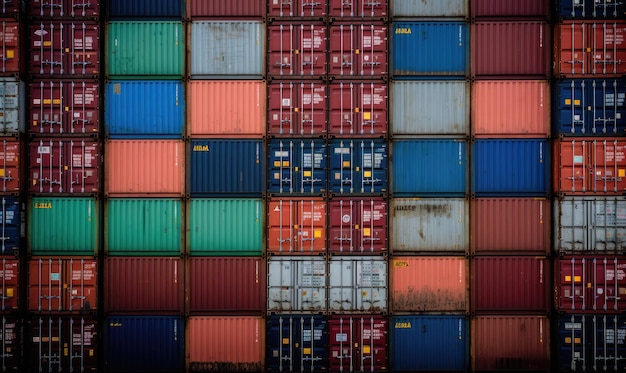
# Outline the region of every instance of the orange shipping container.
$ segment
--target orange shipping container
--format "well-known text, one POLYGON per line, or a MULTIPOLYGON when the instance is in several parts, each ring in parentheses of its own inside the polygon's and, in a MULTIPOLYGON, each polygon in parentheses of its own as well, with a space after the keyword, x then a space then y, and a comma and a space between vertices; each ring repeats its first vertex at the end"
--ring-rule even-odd
POLYGON ((267 252, 274 254, 304 254, 309 255, 326 252, 326 237, 327 217, 326 204, 323 198, 273 198, 268 203, 267 235, 268 239, 267 252))

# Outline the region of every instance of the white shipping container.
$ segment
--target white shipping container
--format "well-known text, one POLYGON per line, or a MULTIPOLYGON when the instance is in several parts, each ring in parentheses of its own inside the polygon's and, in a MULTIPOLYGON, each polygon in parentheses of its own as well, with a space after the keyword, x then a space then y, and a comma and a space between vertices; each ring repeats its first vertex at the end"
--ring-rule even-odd
POLYGON ((387 311, 387 261, 381 257, 341 257, 335 256, 329 262, 329 311, 334 312, 359 312, 378 313, 387 311))
POLYGON ((26 86, 24 82, 18 78, 10 77, 2 77, 0 80, 0 134, 5 135, 16 135, 21 132, 24 132, 26 127, 26 119, 25 115, 26 111, 26 86))
POLYGON ((327 271, 326 262, 323 257, 309 256, 273 256, 268 259, 268 294, 267 306, 269 312, 319 312, 326 311, 326 287, 327 271))

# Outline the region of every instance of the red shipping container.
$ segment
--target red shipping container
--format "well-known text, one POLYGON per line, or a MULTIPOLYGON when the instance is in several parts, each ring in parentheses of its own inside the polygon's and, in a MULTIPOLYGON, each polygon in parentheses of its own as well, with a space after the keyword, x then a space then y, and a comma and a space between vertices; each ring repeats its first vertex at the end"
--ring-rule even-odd
POLYGON ((281 18, 290 19, 288 18, 313 19, 322 20, 327 14, 326 1, 319 1, 297 0, 288 1, 280 0, 267 0, 269 5, 268 16, 270 19, 277 18, 281 18))
POLYGON ((471 289, 472 311, 484 313, 504 312, 508 314, 519 313, 548 313, 550 309, 549 295, 550 291, 550 272, 549 261, 544 257, 518 256, 504 256, 494 257, 474 257, 472 265, 472 280, 471 289))
POLYGON ((526 0, 522 1, 516 0, 471 0, 471 12, 473 18, 490 17, 497 17, 510 19, 516 17, 523 17, 525 18, 532 17, 542 18, 547 19, 550 15, 550 10, 551 0, 526 0))
POLYGON ((352 18, 377 18, 384 20, 387 15, 388 4, 388 0, 373 1, 363 0, 353 0, 349 1, 343 0, 328 0, 329 8, 329 15, 333 20, 337 18, 340 20, 349 20, 352 18))
POLYGON ((30 141, 30 177, 31 181, 29 191, 34 194, 43 193, 47 194, 52 193, 97 193, 100 189, 100 170, 102 150, 99 142, 91 139, 69 138, 47 138, 30 141))
POLYGON ((245 19, 252 18, 262 19, 266 16, 267 6, 266 0, 215 0, 211 1, 201 0, 186 0, 186 16, 193 19, 212 17, 245 19))
POLYGON ((271 81, 267 86, 268 107, 267 116, 267 135, 284 136, 311 136, 322 137, 328 132, 327 114, 328 84, 317 81, 271 81))
POLYGON ((10 259, 2 258, 0 263, 2 265, 0 273, 0 278, 2 287, 1 291, 1 306, 0 310, 5 311, 18 310, 20 307, 20 301, 19 297, 20 291, 20 274, 19 259, 10 259))
POLYGON ((554 180, 555 192, 567 195, 622 195, 626 189, 626 139, 606 137, 581 138, 555 141, 554 158, 554 180))
POLYGON ((388 249, 387 223, 388 213, 387 202, 382 198, 369 198, 355 197, 353 198, 338 198, 331 200, 328 204, 328 220, 329 252, 336 254, 375 254, 386 253, 388 249))
POLYGON ((269 25, 267 29, 268 41, 267 53, 268 63, 268 76, 276 78, 303 76, 321 78, 327 73, 327 28, 324 24, 312 23, 282 23, 269 25))
POLYGON ((555 274, 557 287, 555 305, 560 311, 581 313, 586 312, 597 314, 597 312, 626 312, 626 258, 615 256, 589 256, 585 255, 561 258, 556 262, 555 274))
POLYGON ((23 164, 22 157, 24 153, 24 142, 17 139, 7 138, 3 138, 0 144, 0 175, 1 187, 0 191, 4 193, 13 193, 17 194, 21 192, 22 188, 23 173, 23 164))
POLYGON ((338 78, 358 77, 363 78, 381 78, 388 75, 387 54, 388 56, 387 26, 383 24, 346 23, 331 26, 329 33, 329 75, 338 78))
POLYGON ((329 84, 329 131, 332 136, 353 136, 366 137, 371 136, 382 137, 388 133, 388 85, 384 83, 372 82, 361 82, 343 81, 329 84))
POLYGON ((173 257, 107 257, 105 261, 104 287, 105 305, 105 310, 109 312, 121 312, 125 313, 136 312, 158 312, 159 314, 168 313, 176 314, 182 312, 184 308, 184 268, 182 259, 173 257))
POLYGON ((387 330, 387 321, 383 316, 369 315, 332 315, 328 320, 330 352, 330 371, 337 372, 343 371, 350 372, 376 372, 387 371, 387 356, 386 352, 388 339, 387 330))
POLYGON ((212 312, 226 314, 231 312, 260 314, 265 312, 266 306, 266 268, 265 261, 260 258, 232 257, 197 257, 189 259, 189 308, 191 312, 212 312))
POLYGON ((23 1, 19 0, 4 0, 0 6, 0 15, 3 17, 14 16, 18 15, 21 10, 23 6, 23 1))
POLYGON ((21 47, 21 39, 23 35, 20 31, 20 23, 12 20, 2 20, 2 27, 0 30, 0 40, 1 44, 0 53, 0 59, 2 66, 1 73, 5 75, 9 74, 13 75, 17 75, 22 72, 23 62, 21 47))
POLYGON ((73 18, 76 17, 95 17, 99 16, 100 4, 100 0, 30 0, 30 14, 35 17, 52 18, 66 17, 69 16, 73 18))
POLYGON ((285 254, 289 255, 298 254, 312 255, 318 253, 326 253, 326 238, 327 218, 326 203, 323 198, 273 198, 268 201, 267 237, 268 241, 267 252, 271 254, 285 254))

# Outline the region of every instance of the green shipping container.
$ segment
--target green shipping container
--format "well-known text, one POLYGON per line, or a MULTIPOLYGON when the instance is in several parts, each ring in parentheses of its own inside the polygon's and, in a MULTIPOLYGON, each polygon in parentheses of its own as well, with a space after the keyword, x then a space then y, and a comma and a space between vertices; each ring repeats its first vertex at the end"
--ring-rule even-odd
POLYGON ((183 24, 179 21, 112 21, 107 24, 106 35, 107 76, 111 79, 128 79, 133 78, 140 79, 144 78, 151 79, 182 79, 184 72, 184 57, 185 49, 183 24))
POLYGON ((182 253, 183 243, 183 204, 181 199, 161 198, 111 198, 106 201, 105 208, 105 252, 110 256, 177 256, 182 253))
POLYGON ((264 204, 262 199, 193 198, 189 199, 188 215, 188 246, 189 254, 193 256, 260 256, 263 252, 263 228, 264 204))
POLYGON ((30 201, 27 222, 28 250, 31 255, 86 256, 96 255, 99 248, 99 231, 100 227, 99 208, 100 201, 95 198, 67 197, 32 197, 30 201))

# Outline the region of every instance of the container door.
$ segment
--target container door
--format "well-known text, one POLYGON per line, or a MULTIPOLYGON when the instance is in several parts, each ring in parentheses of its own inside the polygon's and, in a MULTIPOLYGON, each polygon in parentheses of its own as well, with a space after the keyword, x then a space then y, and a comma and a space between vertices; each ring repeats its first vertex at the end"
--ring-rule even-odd
POLYGON ((329 263, 329 306, 330 310, 339 312, 354 311, 377 313, 386 311, 387 307, 387 262, 380 258, 372 259, 359 259, 339 258, 335 257, 329 263))
POLYGON ((587 106, 587 95, 586 93, 589 88, 587 82, 583 80, 571 80, 562 82, 555 87, 558 91, 555 105, 559 108, 558 113, 559 116, 557 120, 558 126, 557 132, 564 134, 584 134, 591 135, 587 133, 590 126, 588 122, 588 114, 586 110, 587 106))
POLYGON ((68 126, 65 122, 65 114, 64 109, 67 105, 65 101, 65 82, 60 82, 48 81, 46 82, 42 81, 30 85, 30 96, 31 104, 30 111, 31 115, 30 128, 30 132, 43 135, 48 134, 63 134, 68 126))
MULTIPOLYGON (((309 76, 314 77, 325 76, 326 72, 326 57, 327 45, 326 26, 315 24, 303 24, 295 28, 299 34, 297 49, 300 51, 299 55, 298 74, 302 76, 309 76)), ((326 6, 326 2, 316 2, 318 6, 326 6)))
POLYGON ((64 358, 69 351, 63 347, 71 342, 66 340, 63 331, 64 323, 68 320, 64 320, 60 317, 48 317, 46 318, 40 317, 31 321, 29 329, 31 333, 30 342, 31 357, 36 357, 36 359, 31 359, 30 365, 32 371, 39 372, 59 373, 64 372, 70 368, 65 365, 66 361, 64 358))
POLYGON ((326 109, 327 93, 327 88, 325 84, 316 82, 301 82, 298 90, 299 96, 299 115, 296 129, 298 133, 304 136, 320 136, 327 133, 326 109))
POLYGON ((366 372, 383 371, 387 369, 386 355, 387 337, 386 320, 378 317, 350 316, 340 316, 329 320, 330 370, 336 372, 340 371, 355 372, 366 372))
POLYGON ((10 73, 20 73, 21 57, 20 47, 21 43, 20 40, 23 36, 21 35, 19 22, 8 21, 8 22, 3 20, 1 24, 0 33, 0 49, 1 71, 3 74, 10 73))
POLYGON ((67 65, 70 75, 91 76, 98 77, 100 69, 100 53, 99 36, 100 30, 97 23, 73 22, 68 27, 66 36, 69 40, 70 47, 67 65))
POLYGON ((295 142, 291 141, 284 141, 280 141, 272 142, 269 147, 269 161, 271 169, 269 179, 269 191, 273 193, 277 193, 281 194, 286 193, 290 194, 296 192, 294 183, 295 173, 297 167, 295 163, 297 154, 296 153, 295 142))
POLYGON ((25 111, 25 94, 22 89, 21 89, 24 83, 18 80, 11 78, 0 78, 0 132, 5 133, 16 133, 23 130, 24 120, 21 116, 21 113, 25 111))
POLYGON ((387 26, 380 24, 366 24, 359 26, 358 33, 359 31, 357 48, 354 52, 357 59, 358 57, 358 69, 356 74, 365 78, 380 77, 387 76, 388 72, 387 65, 387 56, 388 52, 387 39, 387 26))
POLYGON ((98 83, 81 81, 73 81, 67 85, 68 92, 66 96, 69 103, 68 123, 70 127, 67 131, 73 134, 94 134, 99 132, 99 115, 100 111, 99 104, 99 87, 98 83))
POLYGON ((19 261, 15 259, 6 259, 4 257, 0 263, 1 267, 0 275, 1 287, 1 301, 2 301, 0 310, 5 311, 16 310, 20 308, 19 295, 20 274, 19 269, 19 261))
POLYGON ((587 37, 589 25, 584 23, 574 22, 567 24, 561 24, 558 31, 560 35, 560 52, 559 71, 562 75, 571 76, 583 76, 590 71, 589 64, 588 51, 590 42, 587 37))
POLYGON ((559 178, 558 187, 558 191, 565 193, 584 193, 588 191, 589 179, 591 176, 589 167, 591 156, 589 153, 589 148, 585 140, 580 141, 574 140, 563 140, 559 142, 560 160, 560 166, 558 172, 559 178))
POLYGON ((590 167, 593 167, 593 175, 589 186, 589 190, 595 193, 614 194, 620 194, 626 191, 626 141, 614 139, 607 139, 603 140, 595 140, 589 143, 590 148, 591 162, 590 167))
POLYGON ((568 260, 560 260, 558 264, 559 265, 558 272, 559 279, 557 280, 559 285, 559 297, 558 308, 562 311, 583 311, 587 309, 588 298, 587 300, 588 292, 585 286, 589 280, 587 277, 587 262, 583 257, 580 261, 575 258, 568 260))
POLYGON ((326 203, 322 201, 309 200, 299 202, 296 219, 299 228, 297 234, 298 246, 298 252, 312 255, 317 252, 326 252, 326 223, 327 219, 326 208, 326 203))
POLYGON ((590 230, 588 246, 588 250, 600 252, 623 252, 626 248, 626 200, 622 199, 605 198, 586 201, 586 208, 590 211, 585 215, 589 216, 589 223, 586 227, 590 230))
POLYGON ((626 60, 626 22, 604 21, 606 22, 595 22, 587 25, 590 29, 590 39, 592 51, 591 58, 591 67, 590 72, 594 75, 624 75, 626 72, 626 64, 622 61, 626 60))
POLYGON ((297 202, 293 200, 287 200, 280 199, 268 202, 268 239, 267 252, 290 253, 296 250, 297 241, 296 232, 296 224, 294 212, 296 208, 297 202))
POLYGON ((593 331, 588 334, 593 337, 590 356, 593 356, 593 368, 597 371, 606 371, 617 372, 626 370, 626 319, 621 315, 597 315, 593 317, 593 331))
POLYGON ((268 310, 274 312, 315 311, 326 311, 326 278, 327 274, 325 261, 318 257, 309 257, 303 258, 274 256, 268 261, 268 310))
POLYGON ((383 142, 377 141, 361 141, 359 144, 360 166, 362 170, 360 174, 360 179, 358 183, 359 188, 356 193, 382 193, 387 191, 387 147, 383 142))
POLYGON ((72 17, 97 17, 99 14, 100 5, 100 1, 98 0, 87 1, 83 0, 70 0, 68 6, 70 9, 68 10, 71 14, 72 17))
POLYGON ((591 118, 590 119, 593 123, 592 133, 602 136, 623 136, 626 132, 626 82, 614 79, 612 80, 594 80, 591 82, 590 93, 591 118))
POLYGON ((299 114, 299 108, 296 100, 298 83, 280 81, 275 83, 269 82, 267 85, 268 92, 267 97, 269 102, 267 115, 268 123, 268 134, 283 136, 286 135, 293 135, 297 133, 296 127, 297 119, 296 119, 299 114))
POLYGON ((36 259, 29 261, 29 274, 28 309, 32 311, 63 311, 63 264, 61 259, 36 259))
POLYGON ((65 37, 66 33, 66 27, 72 27, 65 23, 48 21, 47 23, 42 22, 38 25, 31 26, 31 63, 29 67, 29 71, 34 74, 45 75, 56 75, 71 74, 71 71, 66 70, 66 66, 65 59, 67 58, 65 54, 69 52, 69 44, 65 37))
POLYGON ((274 372, 309 372, 322 371, 326 369, 328 336, 326 321, 322 316, 273 316, 268 322, 268 370, 274 372))
POLYGON ((8 366, 15 369, 22 364, 22 351, 23 341, 22 336, 23 332, 21 323, 16 319, 2 315, 2 320, 0 340, 1 353, 0 354, 0 363, 4 371, 7 371, 8 366))
POLYGON ((0 197, 2 201, 0 208, 0 214, 1 227, 0 238, 1 242, 0 247, 0 254, 14 254, 18 253, 20 249, 21 213, 20 202, 16 198, 10 197, 0 197))
POLYGON ((590 368, 590 362, 588 352, 588 346, 591 341, 587 339, 592 336, 588 335, 586 321, 588 317, 580 315, 569 315, 567 316, 561 316, 560 320, 559 335, 559 344, 560 368, 564 371, 570 371, 574 372, 585 371, 590 368))
POLYGON ((0 181, 1 191, 4 193, 21 193, 22 176, 21 174, 22 162, 23 141, 17 140, 8 141, 5 138, 0 144, 0 181))
POLYGON ((66 260, 65 287, 67 290, 67 299, 64 301, 69 311, 81 311, 88 312, 96 310, 97 306, 97 260, 73 259, 66 260))
POLYGON ((96 193, 99 189, 99 171, 101 148, 100 142, 94 141, 76 140, 66 141, 66 150, 70 153, 63 156, 66 158, 65 164, 69 164, 69 169, 65 176, 71 179, 64 181, 67 185, 65 189, 69 189, 69 193, 96 193))
POLYGON ((373 254, 387 251, 387 204, 383 199, 361 199, 347 198, 329 202, 328 226, 329 244, 329 251, 342 254, 373 254))
POLYGON ((620 260, 616 257, 607 258, 607 256, 602 258, 594 258, 590 270, 590 277, 592 281, 591 293, 589 299, 593 301, 590 306, 594 311, 615 312, 622 312, 626 311, 626 260, 620 260))

